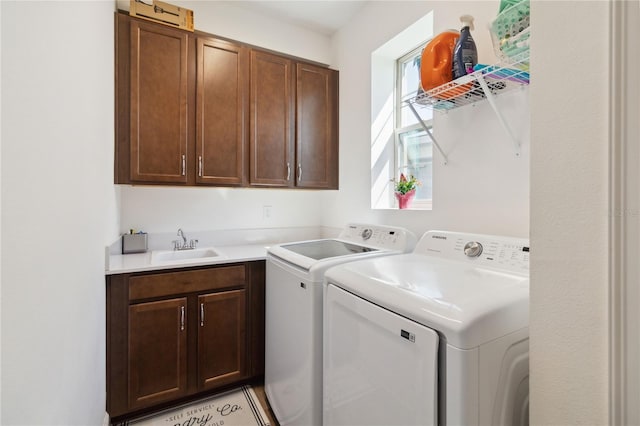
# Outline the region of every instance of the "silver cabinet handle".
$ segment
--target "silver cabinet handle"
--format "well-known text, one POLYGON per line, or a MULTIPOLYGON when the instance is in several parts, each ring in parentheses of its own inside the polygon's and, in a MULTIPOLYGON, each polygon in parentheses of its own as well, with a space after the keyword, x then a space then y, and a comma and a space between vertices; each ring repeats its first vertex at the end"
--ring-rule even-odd
POLYGON ((290 180, 291 170, 290 164, 288 161, 287 166, 287 175, 286 180, 288 181, 290 180))
POLYGON ((186 174, 186 157, 183 153, 182 158, 182 176, 185 176, 186 174))
POLYGON ((300 163, 298 165, 298 182, 300 182, 302 177, 302 167, 300 163))
POLYGON ((203 169, 203 161, 202 156, 199 156, 199 176, 202 177, 203 169))
POLYGON ((200 325, 201 327, 204 326, 204 303, 201 303, 200 306, 200 314, 201 318, 200 325))
POLYGON ((184 331, 185 325, 185 307, 183 306, 181 306, 180 323, 180 330, 183 331, 184 331))

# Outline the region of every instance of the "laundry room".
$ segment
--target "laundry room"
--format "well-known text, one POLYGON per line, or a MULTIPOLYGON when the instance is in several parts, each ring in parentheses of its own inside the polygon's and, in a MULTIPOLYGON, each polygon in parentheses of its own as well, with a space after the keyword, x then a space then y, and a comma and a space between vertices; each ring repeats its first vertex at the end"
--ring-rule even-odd
POLYGON ((611 402, 625 370, 615 362, 612 271, 617 262, 611 256, 618 217, 634 217, 634 198, 617 211, 617 181, 615 170, 634 170, 634 164, 614 148, 620 123, 637 135, 637 120, 620 121, 626 110, 637 111, 638 88, 622 70, 637 64, 639 52, 620 59, 640 25, 640 6, 633 2, 528 1, 214 1, 103 0, 72 2, 0 2, 2 53, 2 345, 0 424, 77 425, 141 424, 159 413, 168 413, 164 424, 182 424, 209 408, 224 421, 249 410, 264 424, 370 424, 376 419, 399 424, 533 424, 608 424, 625 409, 611 402), (444 33, 454 34, 446 66, 450 71, 465 27, 474 40, 476 59, 466 75, 442 93, 423 86, 425 68, 441 64, 425 53, 444 33), (517 43, 497 34, 500 14, 526 5, 527 22, 517 43), (397 358, 408 364, 386 388, 362 383, 397 358), (425 355, 415 365, 410 351, 397 350, 373 324, 388 324, 403 344, 412 344, 425 355), (511 389, 493 359, 513 360, 509 372, 520 379, 511 389), (405 385, 432 396, 419 412, 405 385), (422 289, 421 281, 447 275, 460 281, 422 289), (384 417, 386 413, 365 407, 382 402, 409 417, 384 417), (214 403, 236 389, 242 389, 238 400, 214 403), (426 381, 407 384, 411 378, 414 364, 426 381), (358 323, 364 313, 377 321, 358 323))

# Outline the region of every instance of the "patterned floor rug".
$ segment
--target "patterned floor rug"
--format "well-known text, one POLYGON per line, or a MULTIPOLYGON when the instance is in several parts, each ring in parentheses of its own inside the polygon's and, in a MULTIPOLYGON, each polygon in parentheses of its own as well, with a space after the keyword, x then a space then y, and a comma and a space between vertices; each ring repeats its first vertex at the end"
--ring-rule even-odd
POLYGON ((256 395, 250 386, 245 386, 237 389, 176 408, 130 421, 126 425, 140 426, 270 426, 269 420, 262 408, 256 395))

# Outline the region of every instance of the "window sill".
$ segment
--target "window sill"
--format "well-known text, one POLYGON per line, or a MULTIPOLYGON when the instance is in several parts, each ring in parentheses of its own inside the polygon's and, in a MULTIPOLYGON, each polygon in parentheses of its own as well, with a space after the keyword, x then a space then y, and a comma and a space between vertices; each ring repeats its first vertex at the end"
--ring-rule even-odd
POLYGON ((413 201, 409 207, 405 209, 398 209, 396 205, 395 209, 398 210, 425 210, 429 211, 432 210, 432 201, 430 200, 422 200, 418 201, 414 200, 413 201))
POLYGON ((431 211, 433 210, 431 202, 423 202, 415 203, 415 202, 408 208, 400 209, 396 206, 388 207, 373 207, 372 210, 379 211, 406 211, 404 210, 411 211, 431 211))

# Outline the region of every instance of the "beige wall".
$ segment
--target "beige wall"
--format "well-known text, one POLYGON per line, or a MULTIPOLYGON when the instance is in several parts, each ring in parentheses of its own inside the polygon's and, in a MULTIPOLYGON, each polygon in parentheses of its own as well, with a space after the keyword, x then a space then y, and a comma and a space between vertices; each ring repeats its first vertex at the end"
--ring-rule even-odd
POLYGON ((531 231, 531 423, 537 425, 608 425, 608 143, 609 1, 533 1, 531 9, 532 34, 531 49, 531 231))

